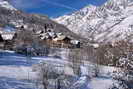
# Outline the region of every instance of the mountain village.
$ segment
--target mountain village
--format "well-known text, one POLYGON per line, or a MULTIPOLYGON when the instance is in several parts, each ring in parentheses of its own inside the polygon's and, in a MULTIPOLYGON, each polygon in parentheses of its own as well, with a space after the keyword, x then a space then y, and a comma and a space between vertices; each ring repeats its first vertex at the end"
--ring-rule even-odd
MULTIPOLYGON (((99 6, 89 5, 81 9, 69 14, 55 18, 50 18, 45 15, 36 14, 24 12, 13 6, 10 0, 0 0, 0 89, 133 89, 133 0, 110 0, 106 1, 103 5, 99 6)), ((70 9, 72 7, 66 7, 70 9)), ((63 7, 67 6, 61 5, 63 7)))

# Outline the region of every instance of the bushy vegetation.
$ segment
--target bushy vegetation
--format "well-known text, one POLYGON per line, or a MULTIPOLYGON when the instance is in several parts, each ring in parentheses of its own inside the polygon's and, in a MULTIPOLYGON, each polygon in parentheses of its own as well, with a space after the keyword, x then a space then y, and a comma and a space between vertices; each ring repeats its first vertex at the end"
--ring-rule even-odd
POLYGON ((116 84, 114 88, 111 89, 132 89, 133 87, 132 85, 133 81, 133 47, 132 43, 130 43, 126 41, 120 41, 118 42, 113 45, 104 45, 98 48, 96 53, 97 57, 97 63, 101 65, 101 64, 103 65, 112 66, 118 68, 118 70, 114 72, 114 76, 113 76, 116 81, 117 79, 117 86, 116 84))

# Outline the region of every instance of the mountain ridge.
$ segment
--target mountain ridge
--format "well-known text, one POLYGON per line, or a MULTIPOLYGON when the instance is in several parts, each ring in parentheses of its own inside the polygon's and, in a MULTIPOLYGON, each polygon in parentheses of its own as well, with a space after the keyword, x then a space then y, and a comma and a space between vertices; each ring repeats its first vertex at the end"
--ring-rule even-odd
POLYGON ((82 36, 83 37, 93 41, 100 42, 110 42, 128 39, 128 40, 132 41, 132 32, 131 28, 133 24, 132 22, 133 12, 132 7, 133 9, 133 4, 132 0, 110 0, 106 2, 106 3, 99 7, 91 6, 92 7, 87 6, 84 8, 70 15, 65 15, 55 19, 54 20, 66 26, 72 31, 77 34, 82 36), (78 14, 84 12, 84 9, 88 9, 87 13, 84 15, 78 14), (127 21, 128 19, 128 23, 127 21))

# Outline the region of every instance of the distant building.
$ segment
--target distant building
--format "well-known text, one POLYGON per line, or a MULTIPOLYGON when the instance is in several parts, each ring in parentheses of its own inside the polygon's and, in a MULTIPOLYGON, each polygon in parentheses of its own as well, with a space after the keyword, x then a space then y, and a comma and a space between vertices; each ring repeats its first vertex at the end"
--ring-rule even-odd
POLYGON ((95 49, 99 48, 101 46, 97 43, 92 43, 88 45, 92 47, 95 49))
POLYGON ((80 48, 80 43, 81 45, 80 41, 76 40, 71 40, 71 45, 72 43, 74 47, 79 48, 80 48))
POLYGON ((63 43, 70 44, 71 39, 69 37, 62 35, 63 36, 59 36, 53 39, 53 41, 63 43))
POLYGON ((50 35, 47 33, 41 33, 43 34, 39 34, 41 35, 39 36, 41 40, 44 40, 51 39, 50 35))
POLYGON ((0 33, 0 48, 4 49, 2 48, 7 49, 11 49, 13 45, 13 41, 15 34, 15 32, 4 32, 4 31, 0 33))
POLYGON ((52 47, 56 47, 71 48, 80 48, 80 41, 74 39, 74 38, 64 35, 61 33, 55 33, 54 31, 50 30, 49 30, 46 32, 38 31, 38 35, 40 35, 38 37, 40 38, 41 42, 47 43, 47 44, 52 47))
POLYGON ((4 41, 8 41, 12 40, 15 35, 15 32, 3 32, 2 34, 1 32, 1 37, 2 37, 4 41))

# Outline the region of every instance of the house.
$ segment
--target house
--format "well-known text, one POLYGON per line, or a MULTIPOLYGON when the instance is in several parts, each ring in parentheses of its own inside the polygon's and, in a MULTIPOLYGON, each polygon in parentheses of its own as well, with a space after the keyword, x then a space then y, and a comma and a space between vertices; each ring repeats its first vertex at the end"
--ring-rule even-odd
POLYGON ((15 35, 15 32, 3 32, 1 33, 1 37, 2 37, 4 41, 9 41, 13 39, 15 35))
POLYGON ((40 39, 42 40, 51 39, 50 35, 47 33, 43 33, 39 35, 40 39))
POLYGON ((39 34, 39 39, 40 37, 41 41, 46 43, 50 46, 53 47, 57 47, 72 48, 80 48, 80 41, 76 40, 73 40, 74 38, 67 36, 66 36, 61 33, 56 33, 50 30, 47 32, 43 32, 39 34))
POLYGON ((61 47, 68 48, 72 45, 70 43, 71 39, 70 38, 64 35, 60 35, 62 36, 58 36, 52 40, 52 43, 54 46, 57 45, 57 47, 61 47))
POLYGON ((93 43, 89 45, 91 46, 95 49, 99 48, 101 46, 97 43, 93 43))
POLYGON ((0 48, 3 48, 1 49, 5 48, 5 47, 9 42, 10 47, 12 42, 12 41, 15 35, 15 33, 16 29, 11 25, 5 25, 7 26, 0 27, 0 48))
POLYGON ((0 33, 2 43, 1 41, 1 48, 7 49, 11 49, 13 45, 13 41, 15 34, 15 32, 6 32, 2 31, 4 32, 0 33))
POLYGON ((47 32, 51 38, 56 38, 57 36, 54 32, 50 31, 48 32, 47 32))
POLYGON ((57 37, 53 39, 54 44, 57 44, 61 46, 61 47, 70 48, 80 48, 81 43, 79 43, 81 42, 70 37, 63 35, 59 35, 61 36, 57 36, 57 37))
POLYGON ((5 25, 5 26, 0 28, 0 34, 4 41, 8 40, 12 40, 15 34, 16 29, 15 28, 13 25, 5 25))
POLYGON ((57 42, 62 43, 70 44, 71 39, 69 37, 62 35, 60 36, 59 36, 53 39, 53 41, 57 42))
POLYGON ((70 43, 71 41, 71 45, 72 43, 74 47, 79 48, 80 48, 80 43, 81 45, 80 41, 76 40, 71 40, 70 43))

